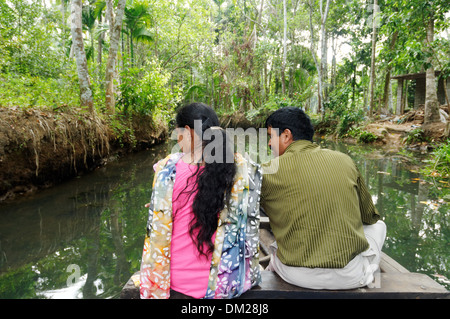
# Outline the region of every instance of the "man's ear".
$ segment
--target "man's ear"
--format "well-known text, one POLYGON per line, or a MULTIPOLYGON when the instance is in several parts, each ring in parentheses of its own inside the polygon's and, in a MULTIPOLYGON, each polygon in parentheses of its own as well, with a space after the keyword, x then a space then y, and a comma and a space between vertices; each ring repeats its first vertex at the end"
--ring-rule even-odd
POLYGON ((285 144, 289 144, 293 142, 293 135, 291 131, 291 130, 286 128, 281 135, 282 135, 282 140, 285 144))

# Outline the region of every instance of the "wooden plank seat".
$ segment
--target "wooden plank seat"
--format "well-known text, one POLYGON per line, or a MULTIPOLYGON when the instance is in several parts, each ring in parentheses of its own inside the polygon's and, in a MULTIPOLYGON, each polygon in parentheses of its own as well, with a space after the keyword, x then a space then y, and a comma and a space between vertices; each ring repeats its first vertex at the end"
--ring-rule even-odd
POLYGON ((437 299, 441 298, 450 299, 450 292, 426 275, 417 273, 380 273, 379 282, 375 281, 372 288, 367 287, 348 290, 315 290, 298 287, 290 284, 281 279, 276 273, 268 271, 261 271, 262 281, 260 285, 243 294, 239 299, 316 299, 347 298, 368 299, 377 298, 400 299, 437 299))
MULTIPOLYGON (((261 272, 262 280, 261 284, 248 291, 239 297, 239 299, 345 299, 349 298, 356 299, 372 299, 376 298, 391 299, 450 299, 450 292, 426 275, 417 273, 385 273, 381 272, 378 278, 379 282, 375 281, 372 288, 366 287, 348 290, 315 290, 298 287, 290 284, 281 279, 276 273, 265 270, 261 272)), ((120 296, 121 299, 139 299, 139 289, 135 285, 131 278, 124 287, 120 296)))

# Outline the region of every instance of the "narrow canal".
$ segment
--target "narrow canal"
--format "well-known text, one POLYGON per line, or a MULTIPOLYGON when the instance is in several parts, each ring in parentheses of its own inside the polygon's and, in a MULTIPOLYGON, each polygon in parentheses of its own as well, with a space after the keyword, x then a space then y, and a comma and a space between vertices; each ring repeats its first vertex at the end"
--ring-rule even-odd
MULTIPOLYGON (((122 287, 132 274, 139 269, 147 215, 147 210, 143 205, 149 201, 153 175, 152 165, 169 152, 172 145, 168 143, 117 160, 89 174, 36 194, 10 203, 0 203, 0 298, 117 298, 122 287)), ((347 153, 354 159, 366 180, 375 203, 388 227, 384 251, 411 271, 424 273, 450 289, 450 264, 449 199, 443 195, 449 194, 448 182, 435 179, 424 179, 419 172, 422 163, 416 154, 410 158, 406 153, 390 155, 378 148, 320 142, 321 146, 347 153)))

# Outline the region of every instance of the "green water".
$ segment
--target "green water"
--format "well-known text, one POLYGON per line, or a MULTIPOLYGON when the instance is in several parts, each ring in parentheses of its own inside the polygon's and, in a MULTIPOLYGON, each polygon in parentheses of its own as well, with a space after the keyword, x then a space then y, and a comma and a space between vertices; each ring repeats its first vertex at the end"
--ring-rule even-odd
MULTIPOLYGON (((149 201, 153 174, 152 165, 169 152, 170 146, 165 144, 115 161, 89 174, 8 204, 0 203, 0 298, 117 298, 122 287, 133 273, 139 269, 147 215, 144 205, 149 201)), ((331 143, 323 146, 347 153, 354 159, 366 180, 374 200, 388 227, 384 251, 411 271, 425 273, 449 289, 450 268, 448 260, 450 255, 449 204, 443 198, 450 193, 449 185, 442 179, 423 179, 418 171, 422 161, 416 159, 412 161, 404 154, 389 155, 380 149, 331 143)))
POLYGON ((368 147, 323 142, 324 147, 338 150, 351 156, 356 163, 365 179, 375 204, 387 226, 387 237, 382 250, 412 272, 425 273, 450 290, 450 265, 449 261, 450 253, 450 187, 448 179, 424 177, 420 172, 427 157, 423 154, 404 151, 394 154, 389 153, 381 148, 368 147))

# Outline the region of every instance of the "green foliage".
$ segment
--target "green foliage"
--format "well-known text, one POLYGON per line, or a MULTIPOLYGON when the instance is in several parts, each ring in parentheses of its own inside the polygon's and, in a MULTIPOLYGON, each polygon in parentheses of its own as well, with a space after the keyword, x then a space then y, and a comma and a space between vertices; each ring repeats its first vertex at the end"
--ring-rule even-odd
POLYGON ((38 279, 38 275, 32 271, 32 265, 28 263, 23 266, 13 270, 3 273, 0 277, 0 299, 27 299, 36 298, 36 290, 35 292, 36 280, 38 279))
POLYGON ((130 40, 130 49, 132 66, 134 63, 134 48, 133 39, 137 41, 139 40, 144 41, 152 41, 153 37, 151 33, 147 27, 150 23, 149 23, 151 16, 149 12, 148 4, 144 2, 135 1, 125 8, 124 17, 124 25, 125 27, 123 31, 125 33, 129 36, 130 40))
POLYGON ((28 74, 32 76, 58 78, 65 62, 63 51, 58 48, 61 44, 60 36, 54 33, 54 30, 58 24, 59 16, 59 10, 56 8, 44 8, 38 1, 15 0, 6 2, 0 1, 0 72, 12 72, 16 74, 28 74))
MULTIPOLYGON (((317 71, 309 43, 300 42, 297 35, 304 34, 309 42, 309 2, 287 2, 287 61, 283 64, 283 2, 273 3, 269 11, 257 2, 222 0, 218 1, 202 0, 157 1, 129 0, 125 8, 117 64, 118 74, 117 107, 126 114, 136 113, 145 114, 164 113, 167 117, 176 104, 201 100, 223 113, 238 111, 246 113, 248 118, 254 119, 283 106, 292 105, 313 112, 317 111, 317 71), (283 79, 286 85, 282 94, 283 79)), ((71 47, 70 21, 70 5, 65 1, 45 5, 40 1, 12 0, 0 2, 0 77, 5 83, 0 83, 0 105, 38 106, 45 105, 55 108, 62 104, 75 105, 79 103, 77 77, 74 61, 68 58, 71 47)), ((329 63, 323 85, 327 92, 322 102, 327 114, 321 120, 332 126, 331 133, 343 136, 362 121, 367 110, 370 62, 373 10, 361 1, 337 0, 331 2, 326 28, 331 45, 327 55, 332 60, 344 40, 351 50, 335 65, 329 63)), ((444 37, 436 37, 430 50, 425 42, 427 18, 434 16, 436 34, 448 27, 448 19, 445 14, 450 8, 448 1, 398 0, 380 1, 381 16, 377 46, 375 100, 381 105, 385 74, 389 70, 392 75, 415 72, 427 66, 431 57, 436 68, 448 73, 450 62, 449 40, 444 37), (391 47, 391 42, 396 32, 398 37, 391 47)), ((83 1, 82 22, 91 83, 96 109, 102 111, 105 98, 104 76, 110 37, 105 1, 83 1)), ((312 11, 314 37, 319 36, 319 12, 312 11)))
POLYGON ((323 105, 327 111, 325 121, 332 122, 337 122, 336 133, 340 136, 344 136, 352 127, 357 125, 364 120, 364 110, 357 108, 359 109, 352 108, 349 104, 349 96, 351 92, 351 87, 348 85, 346 85, 341 88, 334 91, 330 94, 329 101, 323 105))
POLYGON ((264 109, 268 109, 269 110, 274 111, 280 108, 287 107, 300 107, 299 103, 293 99, 290 98, 285 96, 271 96, 268 100, 263 106, 264 109))
POLYGON ((61 106, 66 105, 75 106, 79 105, 79 93, 78 80, 75 73, 65 72, 59 79, 37 77, 37 76, 9 74, 0 74, 0 106, 12 106, 24 108, 31 107, 47 107, 55 109, 61 106))
POLYGON ((379 139, 378 138, 378 137, 372 133, 367 131, 361 131, 358 137, 358 142, 365 143, 371 143, 379 139))
POLYGON ((153 113, 156 108, 169 110, 174 108, 180 99, 180 92, 171 89, 168 84, 171 76, 167 71, 163 70, 158 62, 154 61, 147 64, 145 68, 129 68, 124 72, 121 73, 121 83, 119 87, 121 94, 118 105, 125 114, 136 113, 148 115, 153 113))
POLYGON ((450 140, 447 141, 434 150, 432 153, 431 159, 428 162, 423 171, 425 174, 433 176, 450 177, 450 140))
POLYGON ((108 120, 109 126, 112 130, 117 141, 122 148, 127 143, 135 147, 137 141, 135 137, 130 118, 119 113, 109 117, 108 120))
POLYGON ((246 117, 251 123, 257 127, 263 127, 268 116, 275 111, 280 108, 287 107, 300 107, 300 103, 295 100, 285 96, 271 96, 269 99, 262 107, 249 110, 244 113, 246 117))
POLYGON ((407 136, 405 140, 405 143, 408 144, 424 142, 428 142, 430 140, 429 139, 425 134, 422 128, 416 128, 407 134, 407 136))
POLYGON ((364 111, 360 109, 356 111, 350 109, 340 117, 340 120, 337 129, 338 134, 341 136, 345 135, 351 127, 358 124, 363 121, 364 117, 364 111))
POLYGON ((186 90, 185 91, 183 99, 185 101, 189 101, 198 100, 203 101, 207 99, 207 89, 205 85, 199 83, 191 86, 186 90))
POLYGON ((359 127, 352 127, 352 128, 348 130, 347 135, 354 138, 360 143, 369 144, 378 140, 379 138, 374 134, 368 131, 363 130, 359 127))

